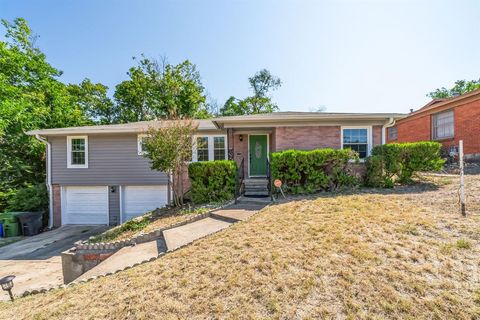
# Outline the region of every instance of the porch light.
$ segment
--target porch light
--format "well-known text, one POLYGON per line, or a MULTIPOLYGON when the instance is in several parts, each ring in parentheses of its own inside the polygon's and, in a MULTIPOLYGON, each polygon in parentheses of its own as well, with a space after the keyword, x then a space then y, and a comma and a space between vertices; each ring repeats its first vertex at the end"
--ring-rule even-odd
POLYGON ((11 301, 14 301, 14 298, 12 293, 11 290, 13 288, 14 284, 13 285, 13 280, 15 277, 14 275, 10 275, 0 279, 0 284, 2 288, 4 291, 8 291, 11 301))
POLYGON ((239 139, 242 143, 243 139, 243 135, 239 135, 239 139))

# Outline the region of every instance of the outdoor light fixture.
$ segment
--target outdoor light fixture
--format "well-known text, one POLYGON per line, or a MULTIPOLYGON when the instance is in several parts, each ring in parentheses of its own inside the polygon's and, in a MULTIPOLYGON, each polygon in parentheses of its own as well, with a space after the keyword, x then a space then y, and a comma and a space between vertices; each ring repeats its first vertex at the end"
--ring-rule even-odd
POLYGON ((243 141, 243 135, 239 135, 239 140, 242 141, 243 141))
POLYGON ((13 279, 16 277, 14 275, 10 275, 0 279, 0 284, 2 288, 4 291, 8 291, 11 301, 15 300, 11 291, 14 285, 13 283, 13 279))

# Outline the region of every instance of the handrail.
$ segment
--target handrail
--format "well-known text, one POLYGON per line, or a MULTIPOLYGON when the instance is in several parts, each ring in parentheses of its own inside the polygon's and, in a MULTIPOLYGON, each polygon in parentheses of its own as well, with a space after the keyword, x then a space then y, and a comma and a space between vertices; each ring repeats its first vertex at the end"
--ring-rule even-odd
POLYGON ((240 195, 240 192, 241 188, 244 178, 244 158, 242 158, 240 165, 237 170, 236 172, 235 185, 235 200, 234 198, 235 204, 236 204, 240 195))
POLYGON ((267 166, 266 170, 268 182, 267 188, 268 188, 269 195, 272 201, 273 201, 272 184, 271 169, 271 165, 269 160, 267 156, 266 163, 267 166))

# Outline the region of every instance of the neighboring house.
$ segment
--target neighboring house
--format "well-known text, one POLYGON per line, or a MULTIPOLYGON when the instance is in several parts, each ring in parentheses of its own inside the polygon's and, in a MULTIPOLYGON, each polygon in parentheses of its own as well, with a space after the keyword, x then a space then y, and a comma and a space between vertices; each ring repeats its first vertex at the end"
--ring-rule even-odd
POLYGON ((423 107, 416 111, 411 113, 405 118, 397 120, 395 126, 388 128, 387 142, 410 142, 432 140, 441 142, 443 144, 445 153, 452 151, 456 152, 460 140, 464 140, 464 151, 466 160, 480 161, 480 90, 476 90, 468 93, 448 99, 435 99, 423 107))
MULTIPOLYGON (((51 221, 55 227, 66 224, 103 224, 116 225, 153 209, 161 207, 170 202, 172 195, 166 174, 150 169, 149 160, 142 156, 142 140, 148 128, 161 126, 166 121, 150 121, 124 124, 38 130, 27 132, 47 144, 47 182, 50 187, 51 221)), ((355 113, 279 112, 277 113, 217 118, 209 120, 196 120, 198 127, 194 140, 193 161, 208 161, 232 159, 240 164, 243 159, 246 177, 265 177, 267 168, 267 159, 272 152, 290 149, 310 150, 320 148, 350 148, 359 152, 361 158, 368 156, 373 146, 385 143, 385 129, 406 115, 375 113, 367 114, 355 113)))

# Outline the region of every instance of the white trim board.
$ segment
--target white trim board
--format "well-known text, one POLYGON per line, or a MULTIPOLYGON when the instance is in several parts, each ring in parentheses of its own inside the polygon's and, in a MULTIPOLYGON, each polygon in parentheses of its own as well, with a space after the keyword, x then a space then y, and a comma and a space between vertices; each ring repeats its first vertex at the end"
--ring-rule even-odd
POLYGON ((89 147, 88 140, 88 136, 67 136, 67 168, 88 168, 89 158, 89 153, 88 151, 89 147), (84 139, 85 141, 85 164, 81 165, 77 164, 73 164, 71 163, 72 159, 71 160, 72 152, 72 139, 84 139))

